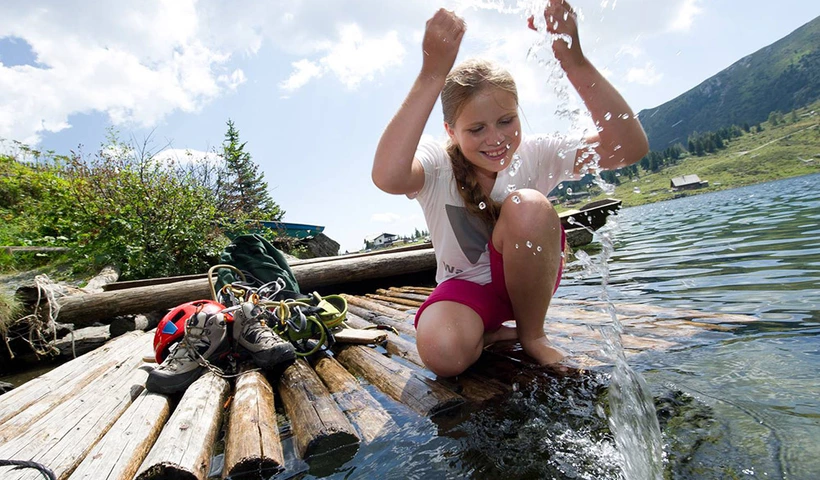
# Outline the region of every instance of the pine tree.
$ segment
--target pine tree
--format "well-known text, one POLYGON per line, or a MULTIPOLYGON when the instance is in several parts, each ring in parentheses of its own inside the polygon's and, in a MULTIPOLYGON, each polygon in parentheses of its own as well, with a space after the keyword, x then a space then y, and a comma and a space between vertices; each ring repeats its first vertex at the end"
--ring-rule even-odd
POLYGON ((240 143, 239 134, 233 122, 229 119, 221 156, 225 162, 226 176, 220 182, 220 206, 227 215, 235 217, 239 216, 256 220, 280 221, 285 213, 273 200, 268 193, 268 185, 264 178, 264 174, 259 171, 259 166, 253 162, 250 153, 245 151, 246 142, 240 143))

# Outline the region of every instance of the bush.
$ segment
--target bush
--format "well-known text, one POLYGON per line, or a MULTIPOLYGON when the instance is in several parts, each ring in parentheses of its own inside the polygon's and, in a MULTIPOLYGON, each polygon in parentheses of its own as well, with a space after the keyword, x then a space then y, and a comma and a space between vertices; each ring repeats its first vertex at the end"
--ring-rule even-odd
POLYGON ((159 160, 146 148, 123 144, 112 138, 109 145, 90 158, 75 157, 68 172, 72 185, 71 192, 75 206, 72 216, 74 223, 80 227, 77 239, 77 252, 80 256, 79 266, 98 268, 107 264, 119 265, 122 279, 144 278, 200 273, 216 262, 221 251, 228 242, 218 225, 219 213, 216 208, 216 200, 203 169, 212 168, 206 164, 179 164, 172 160, 159 160))

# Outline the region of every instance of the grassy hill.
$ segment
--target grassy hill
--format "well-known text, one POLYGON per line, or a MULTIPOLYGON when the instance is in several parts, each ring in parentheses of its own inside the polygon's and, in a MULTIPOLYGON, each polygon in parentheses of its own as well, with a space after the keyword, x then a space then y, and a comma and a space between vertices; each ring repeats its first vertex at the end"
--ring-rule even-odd
POLYGON ((638 112, 648 136, 652 150, 662 150, 678 142, 686 145, 688 136, 694 132, 713 131, 725 126, 757 123, 766 120, 772 111, 786 112, 804 107, 820 99, 820 16, 809 22, 782 39, 747 56, 678 97, 657 107, 638 112))
MULTIPOLYGON (((797 111, 798 121, 774 126, 765 121, 761 124, 765 130, 755 133, 748 133, 731 141, 726 148, 717 153, 700 157, 688 155, 677 164, 654 173, 639 169, 639 178, 630 180, 624 176, 619 177, 622 183, 616 187, 614 197, 624 200, 624 207, 634 206, 676 198, 682 196, 698 194, 820 172, 820 101, 797 111), (697 174, 701 180, 709 181, 709 186, 696 190, 672 192, 670 186, 671 178, 687 174, 697 174)), ((605 198, 602 193, 590 199, 605 198)))

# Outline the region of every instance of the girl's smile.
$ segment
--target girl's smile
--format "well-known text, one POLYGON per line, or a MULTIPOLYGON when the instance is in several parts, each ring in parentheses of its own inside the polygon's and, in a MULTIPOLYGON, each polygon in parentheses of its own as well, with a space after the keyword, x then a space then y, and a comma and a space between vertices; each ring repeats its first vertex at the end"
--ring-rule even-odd
POLYGON ((509 160, 520 145, 520 122, 517 111, 518 106, 514 94, 498 88, 489 87, 481 91, 463 105, 454 125, 444 125, 452 141, 459 146, 466 159, 485 175, 495 177, 496 173, 509 166, 509 160))

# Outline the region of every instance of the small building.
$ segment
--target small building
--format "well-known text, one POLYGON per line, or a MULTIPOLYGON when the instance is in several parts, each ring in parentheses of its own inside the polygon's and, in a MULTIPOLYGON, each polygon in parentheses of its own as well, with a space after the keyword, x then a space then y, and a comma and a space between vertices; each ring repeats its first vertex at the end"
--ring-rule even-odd
POLYGON ((701 181, 697 174, 693 174, 686 175, 672 178, 670 184, 673 191, 678 190, 689 190, 702 188, 708 186, 708 181, 701 181))
POLYGON ((399 239, 398 235, 387 233, 382 233, 373 239, 373 245, 376 247, 387 246, 391 245, 399 239))

